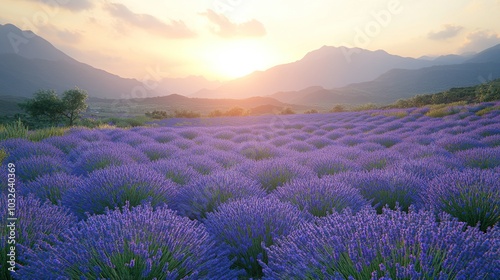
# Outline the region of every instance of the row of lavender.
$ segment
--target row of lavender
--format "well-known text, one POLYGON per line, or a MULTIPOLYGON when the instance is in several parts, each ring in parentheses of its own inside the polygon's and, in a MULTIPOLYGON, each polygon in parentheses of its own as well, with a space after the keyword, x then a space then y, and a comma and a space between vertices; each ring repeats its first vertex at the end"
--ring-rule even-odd
MULTIPOLYGON (((475 114, 485 103, 443 118, 425 117, 425 109, 409 109, 405 111, 378 111, 299 116, 211 119, 209 123, 199 123, 177 128, 171 119, 153 128, 87 130, 74 128, 66 136, 49 138, 38 143, 17 139, 2 141, 0 145, 9 155, 3 164, 16 163, 18 179, 20 229, 18 241, 21 252, 16 276, 20 278, 94 278, 99 277, 113 279, 127 275, 131 278, 162 279, 228 279, 251 277, 274 279, 342 279, 352 276, 357 279, 375 278, 446 279, 494 278, 500 274, 500 114, 497 110, 479 117, 475 114)), ((5 274, 6 254, 2 253, 0 264, 5 274)), ((6 193, 6 178, 1 178, 2 193, 6 193)), ((1 245, 5 247, 7 231, 3 231, 1 245)), ((7 209, 5 196, 0 203, 1 209, 7 209)), ((6 216, 2 211, 1 222, 6 224, 6 216)))

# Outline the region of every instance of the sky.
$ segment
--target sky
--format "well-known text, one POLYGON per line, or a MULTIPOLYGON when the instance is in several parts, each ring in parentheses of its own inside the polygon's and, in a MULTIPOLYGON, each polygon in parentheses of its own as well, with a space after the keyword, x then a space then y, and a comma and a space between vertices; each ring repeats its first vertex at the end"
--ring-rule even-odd
POLYGON ((177 78, 189 76, 203 76, 211 80, 228 80, 277 65, 299 60, 309 52, 324 46, 336 46, 357 47, 370 50, 382 49, 392 54, 409 57, 433 56, 481 51, 500 42, 499 0, 307 0, 185 0, 181 1, 149 0, 136 1, 80 0, 1 0, 0 24, 11 23, 24 30, 31 30, 67 54, 80 61, 124 77, 140 79, 154 71, 154 76, 177 78))

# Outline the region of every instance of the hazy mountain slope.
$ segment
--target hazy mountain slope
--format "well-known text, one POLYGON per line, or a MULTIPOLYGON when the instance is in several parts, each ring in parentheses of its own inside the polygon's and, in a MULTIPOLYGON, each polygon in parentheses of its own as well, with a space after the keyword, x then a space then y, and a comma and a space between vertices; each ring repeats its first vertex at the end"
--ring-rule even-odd
POLYGON ((500 63, 464 63, 466 64, 452 65, 436 66, 413 70, 407 70, 397 69, 389 71, 373 81, 354 84, 344 87, 330 90, 320 89, 310 92, 306 94, 302 91, 290 92, 286 95, 279 93, 271 96, 283 102, 291 102, 306 105, 328 106, 337 103, 353 103, 357 104, 373 102, 374 103, 389 103, 401 98, 407 98, 418 94, 439 92, 454 87, 463 87, 470 86, 482 83, 485 78, 494 79, 500 77, 500 63))
MULTIPOLYGON (((29 31, 22 31, 12 24, 0 25, 0 94, 24 97, 31 97, 38 89, 53 89, 60 92, 77 86, 88 91, 89 95, 107 98, 130 98, 134 92, 142 94, 145 89, 140 82, 134 79, 126 79, 77 61, 66 55, 44 39, 29 31)), ((147 96, 155 96, 159 94, 151 91, 147 91, 147 96)))
MULTIPOLYGON (((53 89, 59 92, 76 87, 88 90, 89 95, 106 98, 130 98, 134 89, 140 88, 145 89, 139 81, 132 79, 125 79, 102 70, 97 69, 85 64, 74 61, 54 61, 39 59, 30 59, 14 54, 0 54, 0 94, 30 97, 39 89, 53 89)), ((149 96, 158 94, 154 92, 148 91, 149 96)))
POLYGON ((11 24, 6 24, 4 25, 0 25, 0 54, 16 54, 23 57, 31 59, 34 58, 55 61, 67 60, 68 61, 73 61, 75 60, 56 48, 49 42, 30 31, 23 31, 11 24))
POLYGON ((198 92, 195 96, 212 97, 245 97, 259 95, 263 96, 272 94, 279 91, 293 91, 313 86, 318 86, 326 88, 333 88, 345 86, 349 84, 373 80, 390 69, 398 68, 407 69, 416 69, 441 63, 446 64, 446 61, 438 62, 431 60, 407 58, 389 54, 384 51, 370 51, 357 48, 351 49, 343 47, 335 47, 325 46, 317 50, 310 52, 298 61, 273 67, 265 71, 258 71, 244 77, 227 82, 215 90, 206 90, 198 92))

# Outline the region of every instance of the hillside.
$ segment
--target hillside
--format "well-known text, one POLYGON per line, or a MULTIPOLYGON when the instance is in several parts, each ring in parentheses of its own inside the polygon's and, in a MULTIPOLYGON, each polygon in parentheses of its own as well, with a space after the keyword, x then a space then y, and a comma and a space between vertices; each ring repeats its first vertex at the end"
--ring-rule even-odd
POLYGON ((291 63, 279 65, 264 71, 258 71, 244 77, 227 82, 215 90, 203 90, 191 95, 198 97, 229 97, 237 95, 242 97, 271 95, 276 92, 287 91, 293 91, 313 86, 328 88, 342 87, 352 83, 358 83, 372 80, 389 70, 394 68, 409 69, 416 69, 441 63, 437 61, 402 57, 389 54, 383 50, 373 51, 355 48, 323 46, 319 49, 308 53, 300 60, 291 63))
POLYGON ((90 96, 106 98, 130 98, 134 89, 138 88, 146 90, 148 96, 159 96, 157 92, 148 90, 136 79, 126 79, 77 61, 66 55, 44 39, 28 31, 22 31, 18 28, 9 24, 0 26, 0 95, 8 95, 22 97, 31 97, 38 89, 53 89, 60 92, 77 86, 88 91, 90 96), (24 43, 14 44, 9 42, 13 35, 24 43), (30 38, 26 39, 23 32, 29 32, 30 38))
POLYGON ((404 108, 419 107, 427 105, 440 104, 445 104, 457 102, 463 102, 467 104, 495 101, 500 100, 500 79, 496 79, 476 86, 468 87, 452 88, 448 90, 433 94, 417 95, 411 98, 405 99, 401 99, 388 106, 391 107, 404 108))
POLYGON ((288 107, 298 111, 304 111, 312 108, 307 106, 284 103, 269 97, 254 97, 243 99, 218 99, 196 98, 191 98, 175 94, 166 96, 140 99, 131 99, 127 100, 121 99, 105 99, 93 98, 89 99, 89 105, 91 113, 98 116, 107 116, 115 114, 119 114, 125 116, 142 115, 146 112, 156 110, 166 111, 171 113, 177 110, 187 110, 196 112, 205 115, 214 110, 227 110, 235 107, 239 107, 244 109, 253 111, 257 114, 268 114, 280 109, 288 107))

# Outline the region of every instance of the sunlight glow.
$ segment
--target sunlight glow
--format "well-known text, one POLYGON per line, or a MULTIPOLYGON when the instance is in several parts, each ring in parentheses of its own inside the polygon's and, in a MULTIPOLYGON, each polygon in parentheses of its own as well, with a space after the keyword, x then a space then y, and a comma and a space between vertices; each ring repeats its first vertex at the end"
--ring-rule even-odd
POLYGON ((221 76, 228 78, 235 78, 247 75, 257 70, 264 70, 272 64, 270 53, 262 45, 255 42, 251 42, 244 40, 238 41, 226 42, 215 47, 211 51, 207 52, 207 59, 210 63, 214 72, 221 76))

